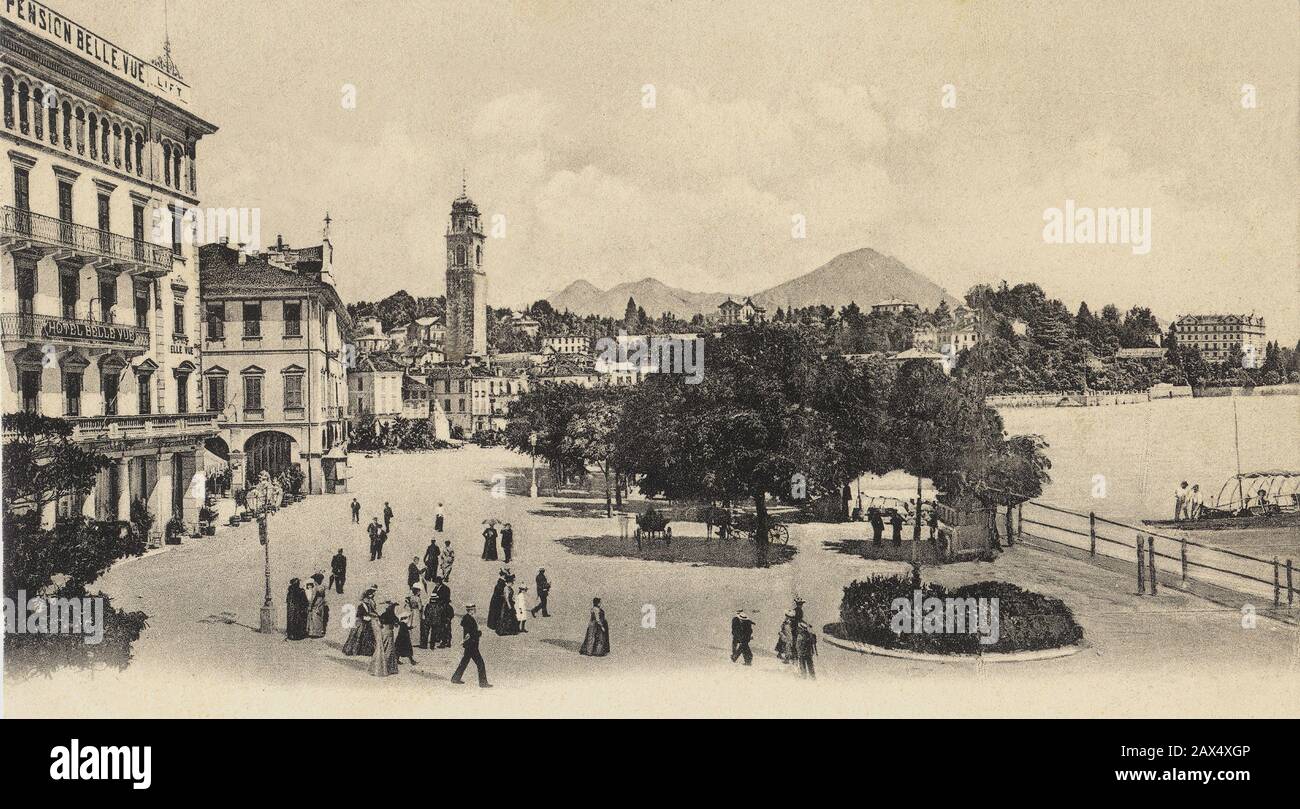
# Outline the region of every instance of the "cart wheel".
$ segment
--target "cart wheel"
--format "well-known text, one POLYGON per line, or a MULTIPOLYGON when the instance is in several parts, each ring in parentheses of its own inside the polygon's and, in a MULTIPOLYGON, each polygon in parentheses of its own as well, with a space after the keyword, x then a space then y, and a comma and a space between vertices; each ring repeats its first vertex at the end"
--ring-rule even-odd
POLYGON ((771 541, 777 544, 785 545, 788 544, 789 538, 788 528, 784 525, 777 525, 772 530, 771 541))

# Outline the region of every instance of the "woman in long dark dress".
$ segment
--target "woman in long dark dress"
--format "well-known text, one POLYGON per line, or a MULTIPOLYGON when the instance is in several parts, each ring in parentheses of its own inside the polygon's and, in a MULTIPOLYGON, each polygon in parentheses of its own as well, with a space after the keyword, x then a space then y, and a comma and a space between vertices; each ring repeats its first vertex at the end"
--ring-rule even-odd
POLYGON ((504 573, 498 579, 489 603, 487 622, 487 627, 492 630, 498 630, 501 625, 505 602, 505 589, 506 583, 504 573))
POLYGON ((410 623, 419 612, 413 613, 409 610, 398 616, 399 621, 396 627, 395 642, 395 657, 400 661, 405 657, 413 666, 418 661, 414 658, 412 637, 410 623))
POLYGON ((493 524, 489 524, 485 529, 483 533, 484 539, 484 543, 482 555, 482 560, 494 561, 498 559, 497 542, 497 532, 493 524))
POLYGON ((604 611, 599 598, 593 598, 593 603, 586 635, 580 650, 580 654, 588 656, 606 656, 610 650, 609 630, 604 611))
POLYGON ((299 578, 294 578, 290 581, 286 597, 286 639, 291 640, 298 640, 307 638, 307 624, 309 603, 305 592, 301 586, 299 578))
POLYGON ((376 591, 373 587, 367 589, 363 594, 361 600, 357 605, 355 613, 355 623, 351 629, 342 649, 344 654, 350 656, 370 656, 374 653, 376 642, 375 629, 373 623, 377 616, 377 608, 374 597, 376 591))
POLYGON ((516 596, 514 586, 515 576, 507 575, 504 580, 504 587, 502 591, 501 606, 501 612, 496 629, 498 635, 514 635, 519 633, 519 623, 516 617, 515 600, 516 596))

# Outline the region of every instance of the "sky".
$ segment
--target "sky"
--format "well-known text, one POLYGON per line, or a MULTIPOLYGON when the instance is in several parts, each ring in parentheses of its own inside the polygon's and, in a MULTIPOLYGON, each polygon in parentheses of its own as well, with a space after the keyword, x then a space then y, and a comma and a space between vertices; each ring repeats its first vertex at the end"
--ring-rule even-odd
POLYGON ((490 304, 520 306, 583 278, 602 288, 650 276, 690 290, 753 293, 807 272, 845 251, 868 246, 889 254, 958 295, 977 282, 1033 281, 1069 305, 1148 305, 1165 320, 1190 311, 1264 314, 1270 339, 1300 339, 1300 119, 1300 29, 1295 2, 1152 2, 592 3, 191 0, 50 0, 50 6, 144 58, 156 56, 168 28, 176 61, 193 91, 195 111, 221 128, 200 143, 198 172, 203 205, 260 208, 262 242, 318 243, 324 211, 331 213, 338 283, 345 300, 376 299, 403 287, 416 296, 443 293, 446 218, 464 176, 492 236, 484 249, 490 304), (1150 208, 1150 245, 1053 243, 1044 239, 1045 213, 1071 200, 1077 208, 1150 208))

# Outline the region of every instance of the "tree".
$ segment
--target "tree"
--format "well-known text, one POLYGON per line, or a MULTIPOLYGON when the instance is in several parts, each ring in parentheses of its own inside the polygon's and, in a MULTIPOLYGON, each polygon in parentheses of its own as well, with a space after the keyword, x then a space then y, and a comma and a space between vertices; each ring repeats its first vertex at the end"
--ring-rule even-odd
POLYGON ((587 389, 572 382, 542 386, 529 391, 510 403, 504 441, 506 446, 519 452, 530 454, 534 452, 548 462, 558 482, 563 482, 572 471, 580 470, 585 474, 585 460, 569 439, 571 435, 569 424, 586 403, 587 389), (537 438, 535 448, 530 440, 535 434, 537 438))
POLYGON ((768 526, 767 499, 770 495, 815 497, 834 493, 868 466, 874 453, 876 464, 884 461, 870 380, 838 357, 826 356, 814 348, 806 330, 772 324, 751 324, 729 329, 722 338, 706 340, 707 371, 701 384, 687 384, 680 375, 656 374, 630 391, 617 438, 620 468, 636 475, 638 488, 648 496, 729 501, 751 499, 756 511, 756 564, 768 564, 768 526))
POLYGON ((623 320, 623 326, 627 333, 637 333, 639 325, 639 309, 633 297, 630 296, 627 303, 623 320))
POLYGON ((613 503, 611 497, 612 487, 621 506, 621 492, 611 485, 611 479, 616 473, 615 461, 617 456, 616 438, 622 413, 621 398, 622 389, 584 389, 583 397, 586 401, 565 427, 565 436, 562 441, 565 456, 581 457, 584 462, 596 465, 603 474, 607 516, 612 516, 613 503))
MULTIPOLYGON (((112 464, 110 459, 72 443, 72 425, 65 420, 24 413, 3 416, 4 443, 3 452, 3 588, 15 598, 43 595, 78 600, 91 597, 85 588, 119 559, 142 554, 145 548, 145 532, 133 530, 130 523, 91 521, 79 515, 59 520, 49 530, 42 525, 41 509, 66 496, 77 500, 91 492, 98 472, 112 464)), ((88 646, 80 634, 5 633, 6 669, 26 675, 60 666, 88 666, 98 662, 124 668, 130 657, 130 648, 145 626, 145 614, 114 609, 107 597, 97 594, 103 604, 103 643, 88 646)))

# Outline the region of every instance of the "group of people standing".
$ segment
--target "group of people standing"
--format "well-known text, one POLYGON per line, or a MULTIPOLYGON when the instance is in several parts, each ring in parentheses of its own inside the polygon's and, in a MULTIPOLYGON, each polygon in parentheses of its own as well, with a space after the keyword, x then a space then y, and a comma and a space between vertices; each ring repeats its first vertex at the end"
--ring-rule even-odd
POLYGON ((484 540, 482 560, 487 561, 498 561, 497 541, 499 536, 502 556, 505 563, 511 563, 514 545, 514 533, 510 522, 500 523, 494 519, 490 519, 485 522, 483 534, 484 540), (502 527, 499 532, 496 527, 499 523, 502 527))
MULTIPOLYGON (((526 623, 531 611, 527 607, 527 586, 516 585, 516 577, 507 566, 500 570, 489 604, 487 626, 501 636, 527 633, 526 623)), ((544 575, 544 571, 539 571, 539 576, 544 575)))
MULTIPOLYGON (((1175 492, 1175 499, 1174 520, 1178 521, 1199 519, 1204 506, 1203 497, 1199 488, 1199 484, 1195 484, 1188 488, 1188 482, 1183 480, 1175 492)), ((1242 504, 1244 509, 1246 504, 1242 504)))
MULTIPOLYGON (((803 619, 803 599, 796 598, 792 609, 786 611, 778 636, 775 652, 783 664, 797 663, 802 677, 815 679, 815 668, 813 658, 816 654, 817 636, 803 619)), ((753 635, 755 624, 742 609, 737 611, 731 622, 731 662, 743 659, 745 666, 752 665, 753 655, 750 645, 753 635)))
POLYGON ((318 572, 310 577, 304 586, 298 577, 290 580, 286 598, 286 640, 294 640, 324 637, 328 626, 329 610, 326 595, 327 588, 324 575, 318 572))

